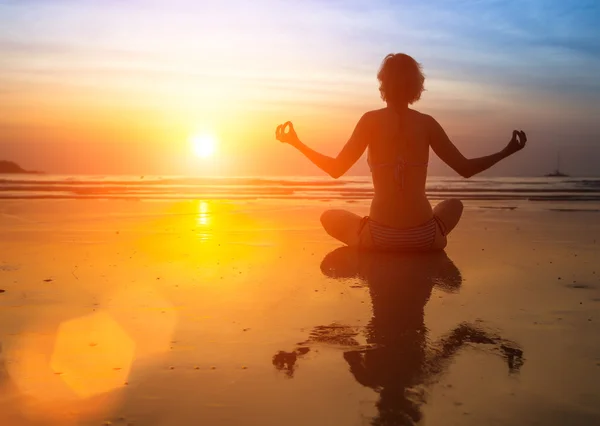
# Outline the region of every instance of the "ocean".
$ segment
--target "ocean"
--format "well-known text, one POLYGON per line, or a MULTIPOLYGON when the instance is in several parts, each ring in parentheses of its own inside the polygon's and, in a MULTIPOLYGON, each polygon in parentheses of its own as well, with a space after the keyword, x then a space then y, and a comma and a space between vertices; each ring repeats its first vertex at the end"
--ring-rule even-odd
MULTIPOLYGON (((197 177, 175 176, 101 176, 33 175, 0 175, 0 199, 128 199, 151 200, 194 199, 280 199, 333 200, 353 201, 370 199, 373 195, 371 176, 350 176, 335 180, 329 178, 300 176, 290 177, 197 177)), ((465 200, 518 200, 541 201, 600 201, 600 178, 525 177, 501 178, 480 177, 468 179, 448 177, 429 177, 425 188, 430 199, 435 200, 456 197, 465 200)))

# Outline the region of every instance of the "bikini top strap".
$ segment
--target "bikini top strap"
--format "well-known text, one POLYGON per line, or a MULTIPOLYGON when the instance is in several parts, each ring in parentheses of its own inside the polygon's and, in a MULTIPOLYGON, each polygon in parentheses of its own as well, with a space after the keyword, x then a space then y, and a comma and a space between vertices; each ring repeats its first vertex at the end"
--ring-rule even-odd
MULTIPOLYGON (((399 190, 402 190, 404 186, 405 170, 406 167, 428 167, 428 162, 420 163, 422 162, 407 162, 400 154, 396 162, 387 163, 383 163, 372 165, 369 157, 367 158, 371 173, 375 168, 388 167, 394 167, 394 178, 399 186, 399 190)), ((403 155, 408 151, 408 139, 406 136, 406 126, 403 126, 401 121, 399 134, 401 142, 404 146, 403 155)), ((400 114, 395 110, 399 118, 401 118, 400 114)), ((403 116, 404 120, 406 120, 406 116, 403 116)))

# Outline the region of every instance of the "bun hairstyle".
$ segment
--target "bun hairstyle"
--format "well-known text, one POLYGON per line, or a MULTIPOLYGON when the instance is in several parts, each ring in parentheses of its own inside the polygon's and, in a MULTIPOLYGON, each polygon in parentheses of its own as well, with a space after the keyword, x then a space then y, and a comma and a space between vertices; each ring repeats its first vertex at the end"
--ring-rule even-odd
POLYGON ((381 98, 386 102, 393 105, 406 103, 411 104, 419 100, 424 89, 424 83, 425 77, 422 71, 422 67, 415 59, 408 55, 401 53, 389 54, 383 60, 377 76, 380 83, 379 89, 381 94, 381 98))

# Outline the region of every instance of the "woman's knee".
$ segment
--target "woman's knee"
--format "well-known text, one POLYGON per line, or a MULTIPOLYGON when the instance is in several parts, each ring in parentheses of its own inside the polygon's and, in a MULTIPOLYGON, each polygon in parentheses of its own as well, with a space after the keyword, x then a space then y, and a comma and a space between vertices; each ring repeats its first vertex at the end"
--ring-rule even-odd
POLYGON ((340 227, 343 225, 341 220, 344 216, 343 211, 334 209, 332 210, 327 210, 322 213, 320 217, 320 221, 323 227, 327 233, 337 238, 340 231, 340 227))
POLYGON ((444 231, 447 235, 458 223, 462 215, 464 207, 462 202, 458 199, 449 199, 445 200, 437 205, 434 210, 434 214, 441 220, 444 225, 444 231))
POLYGON ((448 204, 448 208, 459 218, 461 217, 463 212, 464 206, 461 200, 454 198, 450 199, 449 199, 445 202, 448 204))
POLYGON ((327 228, 331 226, 332 223, 334 223, 334 219, 336 215, 336 210, 327 210, 322 213, 320 217, 320 221, 323 227, 327 229, 327 228))
POLYGON ((347 244, 351 244, 358 234, 361 218, 357 215, 348 211, 339 209, 335 209, 331 210, 328 210, 322 213, 320 219, 322 225, 325 231, 331 236, 347 244))
POLYGON ((461 200, 454 198, 448 199, 443 201, 436 205, 434 209, 436 213, 442 213, 456 215, 460 216, 462 214, 464 206, 461 200))

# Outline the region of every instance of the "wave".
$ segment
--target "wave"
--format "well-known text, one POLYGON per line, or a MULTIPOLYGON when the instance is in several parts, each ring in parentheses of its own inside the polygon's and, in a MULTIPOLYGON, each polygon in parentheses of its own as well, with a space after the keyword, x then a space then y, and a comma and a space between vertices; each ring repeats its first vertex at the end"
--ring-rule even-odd
MULTIPOLYGON (((367 176, 354 176, 335 180, 318 177, 196 177, 174 176, 111 176, 5 175, 0 177, 0 199, 87 199, 91 198, 110 199, 188 199, 192 198, 231 199, 316 199, 320 200, 339 199, 348 201, 370 199, 373 195, 371 179, 367 176)), ((474 178, 469 180, 457 178, 430 177, 426 185, 426 191, 431 200, 455 197, 467 200, 519 200, 542 201, 600 201, 600 178, 474 178)))

